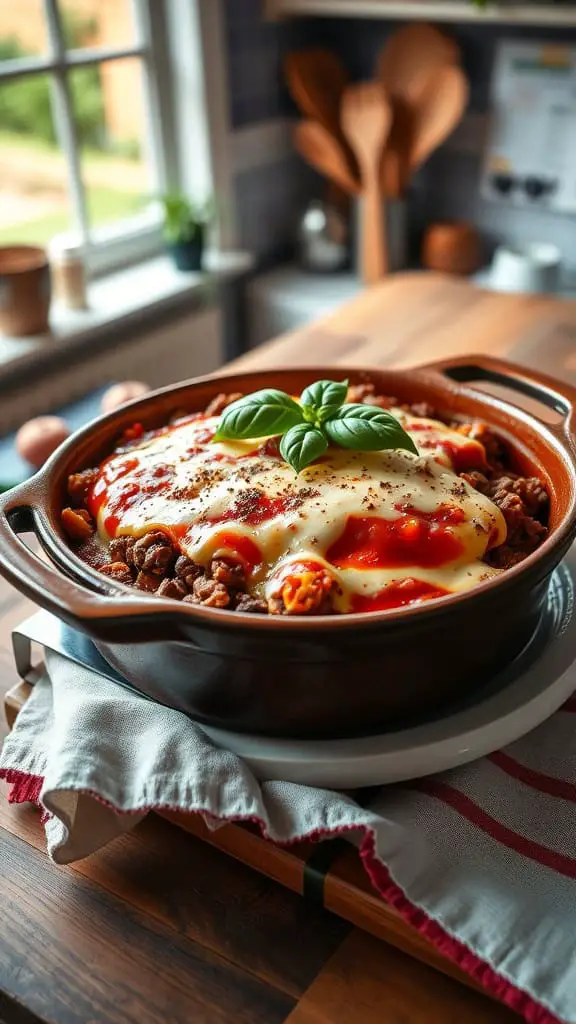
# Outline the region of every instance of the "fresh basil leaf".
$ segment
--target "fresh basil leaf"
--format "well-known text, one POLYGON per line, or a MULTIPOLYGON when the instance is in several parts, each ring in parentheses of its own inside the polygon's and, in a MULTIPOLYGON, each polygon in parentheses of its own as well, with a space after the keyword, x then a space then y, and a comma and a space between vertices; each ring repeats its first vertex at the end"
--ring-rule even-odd
POLYGON ((307 419, 310 418, 312 422, 322 423, 336 412, 345 401, 348 388, 348 381, 339 382, 328 380, 321 380, 315 382, 304 390, 300 398, 307 419), (313 410, 313 418, 306 415, 309 410, 313 410))
POLYGON ((286 393, 273 389, 265 389, 246 396, 231 404, 223 413, 214 440, 243 440, 281 434, 302 421, 302 411, 300 405, 286 393))
POLYGON ((331 442, 343 448, 361 451, 368 451, 388 449, 404 449, 417 455, 418 451, 412 439, 403 428, 398 420, 390 413, 377 407, 353 403, 341 407, 332 418, 323 424, 323 430, 331 442))
POLYGON ((280 443, 280 453, 283 459, 298 473, 322 455, 328 449, 328 442, 321 430, 308 423, 302 423, 290 428, 283 436, 280 443))

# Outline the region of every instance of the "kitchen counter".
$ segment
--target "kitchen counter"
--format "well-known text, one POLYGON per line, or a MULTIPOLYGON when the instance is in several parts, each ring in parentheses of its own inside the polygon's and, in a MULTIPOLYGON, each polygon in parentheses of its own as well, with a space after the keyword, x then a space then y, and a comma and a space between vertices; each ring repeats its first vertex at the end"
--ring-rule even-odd
MULTIPOLYGON (((0 1020, 5 1024, 81 1024, 92 1020, 102 1024, 229 1024, 351 1024, 360 1018, 364 1024, 447 1024, 448 1020, 477 1024, 502 1024, 519 1019, 510 1011, 355 928, 153 815, 105 850, 69 869, 56 868, 47 858, 38 814, 28 807, 9 807, 4 798, 0 804, 0 898, 5 918, 0 937, 0 1020)), ((481 292, 460 281, 425 274, 399 276, 360 295, 335 314, 245 356, 224 370, 315 363, 400 366, 476 351, 521 359, 565 376, 576 372, 576 304, 543 297, 510 297, 481 292)), ((9 631, 34 609, 0 579, 0 688, 3 693, 16 682, 9 631)))
POLYGON ((225 367, 229 372, 289 365, 342 365, 402 368, 442 358, 478 353, 495 355, 525 364, 576 383, 576 301, 545 295, 505 294, 479 289, 463 279, 425 272, 412 272, 394 275, 383 283, 366 290, 327 316, 252 351, 225 367))

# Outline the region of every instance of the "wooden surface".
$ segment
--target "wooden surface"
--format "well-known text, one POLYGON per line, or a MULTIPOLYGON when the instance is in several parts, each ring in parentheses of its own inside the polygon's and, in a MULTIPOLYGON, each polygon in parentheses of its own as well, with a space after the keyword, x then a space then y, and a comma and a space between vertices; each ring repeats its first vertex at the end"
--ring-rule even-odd
POLYGON ((576 382, 576 303, 543 296, 508 296, 476 289, 464 280, 431 273, 393 275, 389 280, 362 293, 339 309, 310 326, 288 334, 229 363, 224 372, 290 365, 343 365, 363 367, 377 366, 403 368, 450 356, 466 355, 476 352, 509 358, 576 382))
MULTIPOLYGON (((288 1021, 292 1024, 461 1024, 500 1024, 517 1019, 511 1012, 350 925, 155 815, 99 853, 70 869, 57 868, 48 861, 38 815, 30 809, 9 807, 4 799, 0 803, 0 901, 4 921, 0 934, 0 1024, 73 1024, 119 1022, 130 1024, 215 1024, 288 1021)), ((546 337, 545 362, 551 372, 563 370, 549 361, 562 359, 566 376, 576 370, 569 344, 576 341, 576 304, 485 295, 462 283, 431 276, 402 276, 363 295, 319 326, 301 331, 240 360, 247 367, 318 362, 403 365, 475 350, 505 355, 522 346, 529 352, 546 337)), ((0 580, 0 688, 4 692, 17 682, 9 641, 11 628, 34 609, 0 580)))

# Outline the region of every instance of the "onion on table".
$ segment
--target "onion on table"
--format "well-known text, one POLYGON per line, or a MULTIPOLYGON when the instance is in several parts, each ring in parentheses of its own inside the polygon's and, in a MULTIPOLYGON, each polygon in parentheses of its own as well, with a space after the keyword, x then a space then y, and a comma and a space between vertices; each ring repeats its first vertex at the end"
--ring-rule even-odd
POLYGON ((16 447, 18 454, 35 468, 40 468, 53 452, 69 437, 71 432, 65 421, 60 417, 48 415, 34 418, 25 423, 19 430, 16 436, 16 447))
MULTIPOLYGON (((58 446, 70 436, 71 430, 61 417, 49 415, 34 418, 26 422, 19 430, 16 436, 16 448, 19 455, 32 466, 37 469, 41 467, 58 446)), ((102 396, 101 407, 103 413, 107 413, 130 401, 147 393, 150 389, 146 383, 134 380, 121 382, 110 387, 102 396)))
POLYGON ((101 409, 103 413, 108 413, 125 404, 147 393, 150 389, 148 385, 141 381, 134 380, 121 382, 111 386, 103 395, 101 401, 101 409))

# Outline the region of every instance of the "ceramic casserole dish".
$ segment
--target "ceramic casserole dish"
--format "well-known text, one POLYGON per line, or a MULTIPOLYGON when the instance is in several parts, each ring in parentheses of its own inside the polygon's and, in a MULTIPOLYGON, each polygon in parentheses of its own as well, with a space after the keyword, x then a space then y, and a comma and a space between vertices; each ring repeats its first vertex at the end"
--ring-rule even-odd
POLYGON ((324 737, 374 733, 415 715, 437 711, 516 658, 536 630, 551 576, 576 534, 576 452, 573 434, 574 388, 547 377, 497 360, 473 356, 399 372, 328 367, 265 371, 198 379, 152 393, 88 425, 65 442, 34 477, 0 497, 0 572, 21 592, 71 626, 89 635, 105 659, 144 694, 217 727, 271 736, 324 737), (508 444, 522 473, 540 476, 550 495, 549 535, 540 547, 519 564, 467 591, 402 609, 340 615, 292 616, 241 614, 226 609, 187 604, 134 591, 104 576, 78 558, 63 534, 60 518, 69 474, 98 463, 112 451, 119 435, 137 421, 148 429, 164 425, 177 410, 203 410, 220 391, 247 393, 270 386, 298 395, 306 385, 321 378, 348 379, 353 385, 369 380, 380 394, 397 396, 403 402, 429 402, 449 418, 485 421, 508 444), (535 414, 480 389, 478 381, 499 385, 531 400, 535 414), (28 532, 35 534, 49 559, 39 558, 21 539, 28 532))

